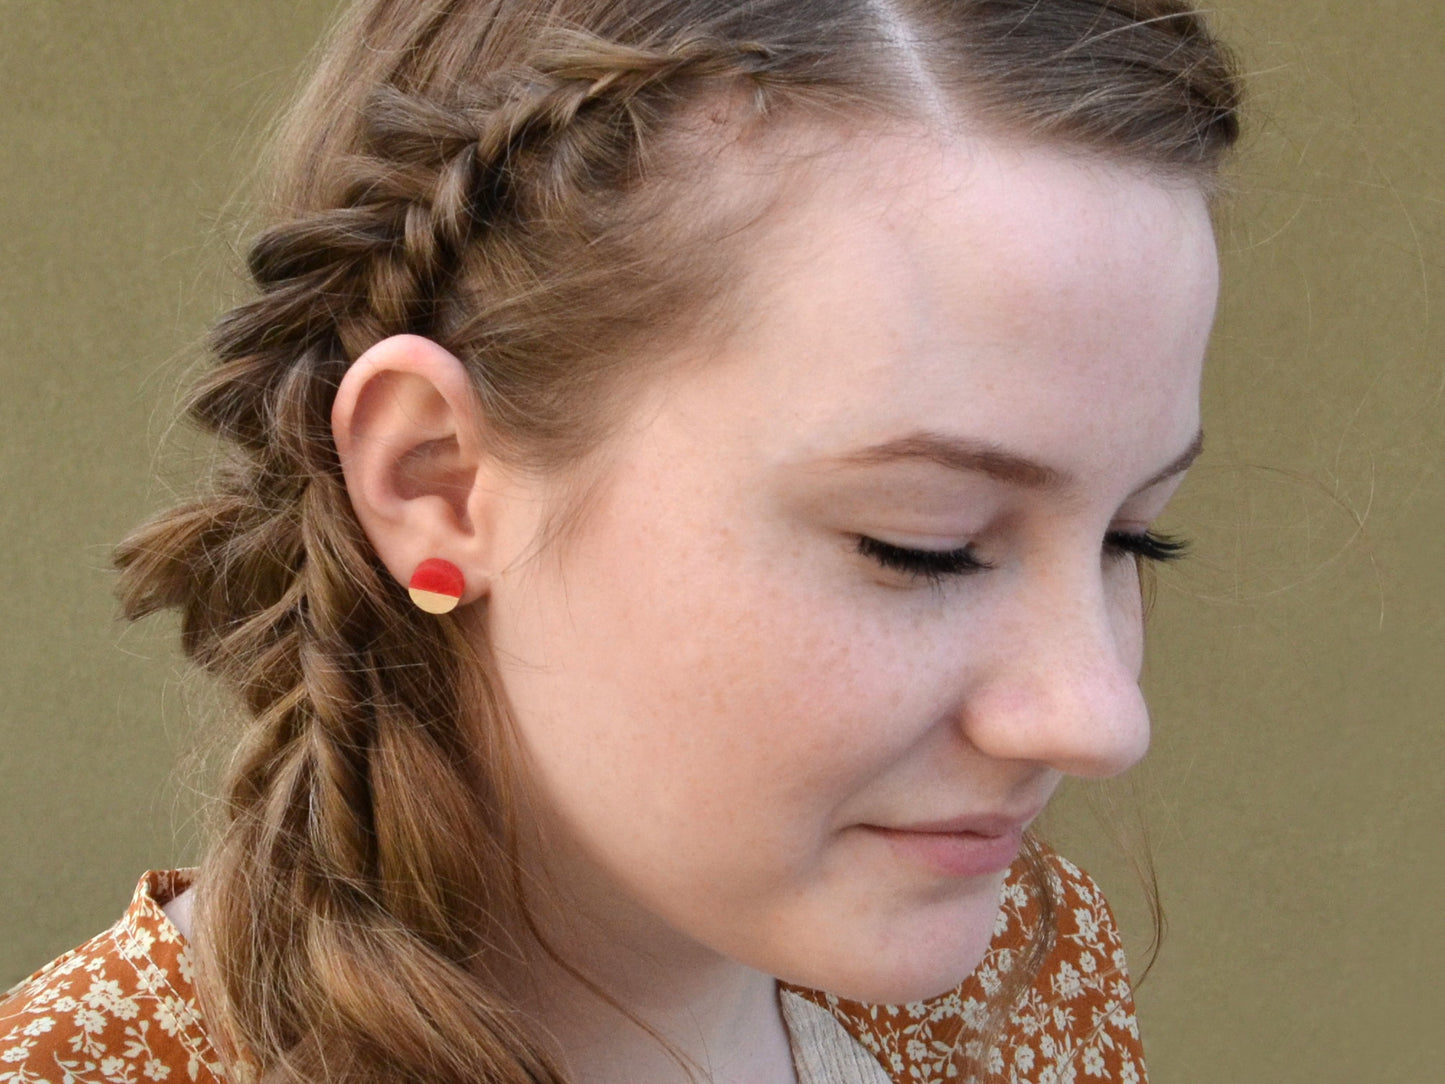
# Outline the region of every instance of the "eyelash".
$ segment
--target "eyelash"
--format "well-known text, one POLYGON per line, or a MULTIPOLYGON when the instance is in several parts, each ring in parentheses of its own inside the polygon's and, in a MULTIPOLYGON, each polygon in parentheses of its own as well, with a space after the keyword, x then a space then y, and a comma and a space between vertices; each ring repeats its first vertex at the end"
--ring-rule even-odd
POLYGON ((970 546, 941 551, 912 549, 892 545, 867 536, 859 536, 857 551, 884 568, 904 573, 915 579, 922 580, 936 586, 945 578, 983 571, 992 567, 975 556, 970 546))
MULTIPOLYGON (((946 578, 988 570, 993 566, 977 557, 970 546, 941 551, 913 549, 892 545, 867 536, 859 536, 857 551, 884 568, 903 573, 936 586, 946 578)), ((1106 551, 1113 557, 1131 556, 1148 561, 1161 563, 1179 560, 1188 554, 1189 542, 1176 536, 1147 531, 1139 533, 1112 531, 1106 534, 1104 540, 1106 551)))
POLYGON ((1163 563, 1180 560, 1188 555, 1191 543, 1183 537, 1147 531, 1137 533, 1114 531, 1105 534, 1105 547, 1118 556, 1131 555, 1150 562, 1163 563))

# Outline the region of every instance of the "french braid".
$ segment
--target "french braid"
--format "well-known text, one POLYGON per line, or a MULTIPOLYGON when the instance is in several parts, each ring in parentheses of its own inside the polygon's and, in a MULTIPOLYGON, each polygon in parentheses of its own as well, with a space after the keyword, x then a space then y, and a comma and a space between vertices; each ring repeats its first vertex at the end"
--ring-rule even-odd
MULTIPOLYGON (((488 976, 518 907, 505 699, 481 633, 415 612, 372 552, 349 504, 328 424, 334 393, 350 362, 380 339, 406 331, 432 337, 468 364, 497 452, 545 468, 571 461, 606 436, 612 400, 643 344, 687 326, 707 298, 722 292, 742 253, 728 222, 687 223, 663 196, 699 186, 676 153, 676 134, 702 101, 731 96, 755 119, 810 106, 825 116, 916 113, 918 69, 959 92, 982 121, 1208 180, 1234 134, 1235 88, 1225 59, 1197 21, 1168 0, 922 2, 763 0, 737 5, 704 0, 370 1, 353 10, 293 125, 290 173, 274 224, 257 237, 247 262, 257 295, 219 320, 210 343, 216 363, 189 400, 190 417, 232 450, 209 492, 138 529, 116 550, 126 616, 178 609, 185 654, 235 691, 250 722, 228 773, 224 829, 203 864, 198 917, 201 991, 233 1072, 270 1081, 560 1082, 563 1072, 488 976), (923 43, 907 65, 890 60, 881 26, 904 21, 923 43), (1049 79, 1048 52, 1067 59, 1066 78, 1049 79)), ((1050 880, 1034 861, 1034 886, 1050 916, 1050 880)))

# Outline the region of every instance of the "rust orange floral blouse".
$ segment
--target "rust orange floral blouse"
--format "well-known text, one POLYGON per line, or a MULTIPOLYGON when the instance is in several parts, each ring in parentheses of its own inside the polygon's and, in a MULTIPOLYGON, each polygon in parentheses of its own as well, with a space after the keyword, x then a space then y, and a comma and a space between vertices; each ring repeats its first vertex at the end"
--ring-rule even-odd
MULTIPOLYGON (((128 909, 115 926, 35 973, 0 999, 0 1084, 144 1084, 150 1082, 220 1084, 228 1079, 207 1036, 206 1022, 197 1002, 187 943, 161 909, 191 882, 188 871, 158 871, 143 876, 128 909)), ((1061 901, 1057 945, 1012 1015, 1004 1035, 987 1059, 993 1079, 1011 1084, 1084 1084, 1101 1081, 1135 1084, 1146 1080, 1131 991, 1114 920, 1097 886, 1067 859, 1052 856, 1061 901)), ((986 1000, 1022 957, 1033 904, 1017 875, 1006 881, 992 944, 983 962, 959 988, 929 1001, 896 1006, 855 1003, 820 992, 782 986, 780 993, 801 1084, 933 1084, 959 1080, 951 1064, 956 1047, 976 1048, 986 1000)))

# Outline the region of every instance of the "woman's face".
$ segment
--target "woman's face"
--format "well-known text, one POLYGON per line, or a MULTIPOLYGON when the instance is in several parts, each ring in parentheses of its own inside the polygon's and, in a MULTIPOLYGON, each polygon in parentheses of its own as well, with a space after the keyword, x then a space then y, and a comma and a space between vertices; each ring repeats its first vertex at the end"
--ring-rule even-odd
POLYGON ((547 867, 594 930, 655 955, 723 956, 787 980, 874 1002, 931 996, 959 982, 980 960, 993 928, 1004 867, 1063 775, 1111 776, 1138 761, 1149 740, 1140 688, 1142 617, 1135 558, 1125 549, 1160 514, 1197 446, 1199 374, 1216 295, 1216 256, 1205 201, 1196 189, 1081 157, 965 139, 944 143, 884 137, 854 142, 812 163, 782 211, 754 230, 741 326, 725 341, 681 352, 645 395, 607 452, 607 470, 575 531, 538 555, 530 535, 547 497, 516 516, 514 558, 491 584, 487 622, 537 791, 547 867))

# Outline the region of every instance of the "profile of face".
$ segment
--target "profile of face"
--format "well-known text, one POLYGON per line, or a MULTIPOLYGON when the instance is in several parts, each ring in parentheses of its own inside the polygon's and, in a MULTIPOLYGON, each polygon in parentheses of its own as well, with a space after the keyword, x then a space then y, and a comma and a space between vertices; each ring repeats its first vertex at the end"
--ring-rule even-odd
POLYGON ((1065 775, 1110 777, 1137 762, 1149 742, 1141 690, 1142 614, 1136 560, 1197 446, 1200 371, 1216 297, 1216 254, 1205 198, 1195 186, 1101 160, 988 139, 889 135, 847 141, 803 168, 784 208, 754 228, 740 303, 746 315, 724 340, 683 344, 641 394, 597 460, 605 465, 573 530, 542 548, 538 533, 569 490, 562 480, 498 474, 470 488, 465 514, 397 541, 371 521, 366 529, 398 577, 438 550, 463 554, 514 715, 543 847, 530 854, 591 928, 653 957, 730 960, 793 982, 877 1003, 925 998, 955 985, 978 964, 993 930, 1002 880, 1023 832, 1065 775))

